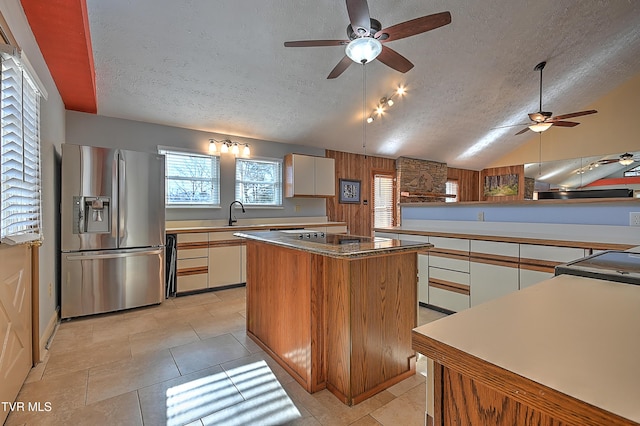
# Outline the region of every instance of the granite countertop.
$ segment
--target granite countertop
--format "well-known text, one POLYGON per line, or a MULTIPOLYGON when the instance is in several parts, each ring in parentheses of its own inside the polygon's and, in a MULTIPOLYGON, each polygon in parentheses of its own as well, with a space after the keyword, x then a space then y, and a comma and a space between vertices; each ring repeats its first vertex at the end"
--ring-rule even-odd
POLYGON ((374 237, 376 238, 342 234, 324 234, 326 238, 310 239, 298 239, 298 232, 270 231, 262 231, 260 232, 235 232, 235 236, 266 243, 310 252, 336 258, 355 258, 412 251, 416 252, 426 250, 434 246, 430 243, 374 237))
POLYGON ((254 230, 288 229, 297 228, 301 229, 307 227, 346 226, 346 222, 315 222, 311 223, 288 223, 266 224, 259 224, 237 225, 230 226, 226 225, 214 226, 173 227, 167 227, 165 231, 167 233, 186 233, 209 232, 214 232, 254 230))
POLYGON ((561 275, 519 291, 414 329, 414 340, 425 338, 437 341, 572 397, 636 422, 640 422, 640 365, 637 360, 640 348, 640 286, 574 276, 561 275))

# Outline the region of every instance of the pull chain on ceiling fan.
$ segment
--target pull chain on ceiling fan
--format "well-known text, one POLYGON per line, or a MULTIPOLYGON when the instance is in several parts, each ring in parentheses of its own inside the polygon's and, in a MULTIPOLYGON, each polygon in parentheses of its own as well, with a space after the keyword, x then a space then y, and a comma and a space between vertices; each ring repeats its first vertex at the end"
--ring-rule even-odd
POLYGON ((429 31, 451 23, 451 16, 449 11, 416 18, 383 29, 381 22, 370 17, 367 0, 345 0, 350 23, 347 27, 347 34, 348 40, 318 40, 288 41, 284 43, 284 47, 310 47, 333 46, 346 46, 345 55, 329 74, 327 79, 334 79, 343 73, 349 66, 353 62, 365 64, 377 59, 384 64, 404 74, 415 66, 399 53, 383 44, 429 31))
POLYGON ((564 121, 567 119, 597 113, 597 110, 588 110, 555 116, 549 111, 542 111, 542 71, 546 65, 546 61, 543 61, 535 66, 534 71, 540 71, 539 100, 539 111, 528 115, 532 123, 517 133, 516 135, 522 134, 530 130, 539 133, 548 129, 552 126, 565 127, 575 127, 581 123, 570 121, 564 121))

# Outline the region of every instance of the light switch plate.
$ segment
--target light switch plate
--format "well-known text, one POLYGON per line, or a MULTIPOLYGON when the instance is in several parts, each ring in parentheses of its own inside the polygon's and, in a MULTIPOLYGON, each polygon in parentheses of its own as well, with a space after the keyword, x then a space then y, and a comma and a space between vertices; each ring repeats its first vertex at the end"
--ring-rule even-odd
POLYGON ((630 212, 629 215, 629 225, 632 226, 640 226, 640 212, 630 212))

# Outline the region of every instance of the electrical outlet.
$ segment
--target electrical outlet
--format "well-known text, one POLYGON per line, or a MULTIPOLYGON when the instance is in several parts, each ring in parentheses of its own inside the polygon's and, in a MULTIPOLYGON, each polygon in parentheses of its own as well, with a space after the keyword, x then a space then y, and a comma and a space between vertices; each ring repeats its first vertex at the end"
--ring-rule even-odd
POLYGON ((629 215, 629 225, 632 226, 640 226, 640 212, 630 212, 629 215))
POLYGON ((301 208, 301 206, 299 205, 295 205, 295 212, 300 212, 301 208))
POLYGON ((477 213, 477 221, 484 221, 484 213, 485 212, 481 211, 477 213))
POLYGON ((53 297, 52 296, 52 284, 51 281, 48 285, 48 288, 49 298, 53 297))

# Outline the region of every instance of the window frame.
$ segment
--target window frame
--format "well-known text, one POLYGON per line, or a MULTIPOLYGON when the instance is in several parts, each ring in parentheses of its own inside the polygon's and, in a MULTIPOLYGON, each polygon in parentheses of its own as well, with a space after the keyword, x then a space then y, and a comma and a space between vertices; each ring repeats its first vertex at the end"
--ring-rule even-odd
POLYGON ((216 154, 205 153, 201 151, 164 146, 158 146, 158 152, 165 156, 165 208, 221 208, 221 181, 220 177, 221 169, 221 165, 220 156, 216 154), (169 181, 182 180, 187 181, 194 180, 194 177, 184 176, 169 176, 169 166, 168 162, 171 156, 186 156, 199 157, 211 159, 212 171, 210 180, 205 178, 195 179, 205 182, 209 181, 211 183, 213 199, 212 202, 207 203, 181 202, 170 202, 169 181))
MULTIPOLYGON (((283 159, 279 158, 261 157, 242 158, 238 157, 235 159, 234 182, 234 199, 240 201, 245 207, 252 208, 283 208, 284 204, 284 186, 283 159), (277 165, 277 175, 274 184, 274 194, 277 194, 277 198, 274 202, 269 204, 255 203, 251 203, 245 200, 244 195, 239 193, 240 182, 238 180, 238 167, 241 162, 256 162, 271 163, 277 165)), ((249 182, 252 183, 261 183, 259 182, 249 182)), ((240 181, 243 183, 246 181, 240 181)))

